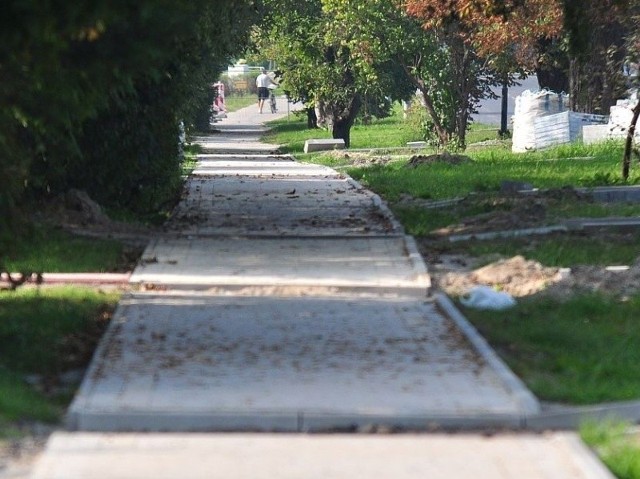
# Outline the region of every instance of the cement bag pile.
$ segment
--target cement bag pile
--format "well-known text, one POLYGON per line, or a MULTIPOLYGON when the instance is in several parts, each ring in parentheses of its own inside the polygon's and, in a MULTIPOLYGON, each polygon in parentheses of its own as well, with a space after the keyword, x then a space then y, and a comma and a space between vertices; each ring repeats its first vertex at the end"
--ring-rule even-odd
POLYGON ((536 145, 535 122, 536 118, 557 114, 568 110, 568 95, 561 93, 556 93, 546 89, 538 91, 526 90, 516 98, 513 122, 512 152, 524 152, 536 149, 536 145))

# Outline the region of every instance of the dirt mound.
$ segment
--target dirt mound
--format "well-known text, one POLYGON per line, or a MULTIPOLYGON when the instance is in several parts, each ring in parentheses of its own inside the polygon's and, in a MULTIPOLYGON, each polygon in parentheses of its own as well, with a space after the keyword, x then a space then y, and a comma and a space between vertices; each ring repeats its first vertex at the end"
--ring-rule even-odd
POLYGON ((340 150, 332 150, 329 155, 337 159, 344 159, 349 160, 350 165, 358 166, 385 165, 393 160, 389 155, 374 155, 364 152, 356 152, 340 150))
POLYGON ((526 259, 521 256, 496 261, 476 269, 472 269, 473 260, 456 255, 451 265, 443 261, 430 271, 435 286, 452 296, 460 296, 466 294, 473 286, 484 285, 506 292, 515 297, 522 297, 537 294, 543 294, 562 299, 578 293, 598 292, 610 296, 623 299, 640 291, 640 256, 630 267, 608 268, 600 266, 579 266, 569 269, 546 267, 538 262, 526 259))
POLYGON ((455 165, 472 162, 473 160, 469 157, 465 155, 453 154, 446 152, 440 154, 426 155, 413 155, 409 160, 405 167, 411 168, 415 168, 422 164, 444 163, 455 165))
POLYGON ((117 239, 128 245, 138 248, 144 247, 153 236, 155 231, 154 229, 144 225, 113 220, 105 214, 102 207, 89 196, 86 192, 72 189, 64 195, 60 195, 54 198, 35 215, 35 220, 58 227, 77 235, 96 238, 109 239, 117 239))
POLYGON ((471 271, 459 271, 445 272, 440 277, 436 273, 435 281, 438 287, 450 295, 459 296, 467 293, 473 286, 482 285, 487 285, 508 293, 515 297, 528 296, 542 291, 550 284, 560 281, 562 277, 558 268, 548 268, 535 261, 527 260, 521 256, 516 256, 512 258, 495 262, 471 271))

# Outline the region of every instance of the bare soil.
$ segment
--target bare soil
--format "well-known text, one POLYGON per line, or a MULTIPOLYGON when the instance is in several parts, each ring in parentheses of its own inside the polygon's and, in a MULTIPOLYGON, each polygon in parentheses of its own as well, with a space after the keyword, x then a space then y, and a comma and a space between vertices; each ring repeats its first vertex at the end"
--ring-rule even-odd
POLYGON ((102 207, 89 197, 86 192, 71 189, 67 194, 56 197, 40 211, 35 215, 35 219, 58 227, 77 235, 105 239, 113 239, 121 242, 135 252, 139 252, 160 229, 137 223, 133 223, 113 220, 104 213, 102 207))
POLYGON ((424 164, 443 163, 454 165, 471 162, 473 161, 469 156, 446 152, 438 154, 426 155, 415 155, 410 158, 406 166, 409 168, 415 168, 420 165, 424 164))
MULTIPOLYGON (((465 216, 458 222, 437 230, 429 237, 419 239, 418 244, 428 266, 435 287, 453 296, 465 295, 473 286, 487 285, 516 297, 522 297, 537 294, 548 294, 558 298, 565 298, 580 292, 601 292, 615 297, 624 298, 640 291, 640 251, 637 260, 625 268, 611 269, 604 266, 581 265, 563 269, 546 266, 536 261, 528 260, 519 255, 511 258, 495 255, 478 258, 464 253, 461 249, 452 247, 448 240, 453 235, 471 235, 480 233, 525 230, 543 227, 561 223, 565 219, 556 217, 554 212, 563 201, 577 201, 590 202, 590 198, 585 197, 571 189, 560 189, 530 195, 508 194, 491 198, 490 211, 474 215, 465 216)), ((624 232, 594 229, 589 231, 589 237, 608 242, 622 242, 639 232, 624 232)), ((468 197, 450 206, 450 208, 468 209, 474 202, 478 203, 480 198, 468 197)), ((400 203, 411 204, 411 199, 403 198, 400 203)), ((426 207, 430 206, 425 200, 418 200, 426 207)))
POLYGON ((444 254, 430 264, 430 273, 435 287, 452 296, 460 296, 466 294, 473 286, 486 285, 508 293, 515 298, 539 294, 545 294, 561 299, 582 292, 598 292, 623 299, 640 292, 640 258, 625 269, 609 269, 599 266, 581 265, 568 269, 546 267, 537 261, 527 260, 521 256, 500 259, 479 267, 480 259, 460 254, 450 255, 444 254))

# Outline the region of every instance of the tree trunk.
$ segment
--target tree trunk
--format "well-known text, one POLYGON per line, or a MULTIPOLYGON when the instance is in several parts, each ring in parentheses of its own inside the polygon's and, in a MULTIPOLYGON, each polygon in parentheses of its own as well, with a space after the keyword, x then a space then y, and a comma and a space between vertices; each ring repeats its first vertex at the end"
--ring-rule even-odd
POLYGON ((445 129, 442 125, 437 114, 431 97, 430 96, 429 91, 423 80, 413 75, 411 69, 401 62, 401 64, 405 72, 414 85, 419 89, 423 96, 425 108, 433 121, 434 128, 438 137, 439 141, 443 145, 447 145, 449 137, 445 129))
POLYGON ((499 136, 504 139, 508 134, 508 81, 505 77, 502 84, 501 99, 501 127, 499 132, 499 136))
POLYGON ((466 149, 466 137, 467 127, 469 119, 468 107, 464 104, 456 118, 457 138, 457 143, 456 147, 462 150, 466 149))
POLYGON ((349 148, 350 144, 350 130, 360 109, 362 103, 359 97, 355 96, 347 107, 343 109, 340 109, 339 113, 334 115, 332 123, 332 137, 335 139, 343 139, 345 144, 345 148, 349 148))
POLYGON ((328 117, 326 105, 321 100, 316 102, 315 110, 316 120, 317 118, 316 125, 319 127, 326 128, 328 129, 330 125, 328 123, 328 117))
POLYGON ((440 142, 443 146, 447 144, 449 139, 449 136, 446 130, 442 125, 436 112, 434 107, 433 102, 426 89, 420 89, 423 95, 425 106, 433 122, 434 128, 438 137, 440 142))
POLYGON ((631 158, 632 149, 636 126, 638 119, 640 115, 640 100, 633 109, 633 114, 630 126, 629 125, 627 136, 625 143, 625 147, 623 159, 622 172, 622 176, 625 181, 628 180, 631 158))
POLYGON ((314 129, 318 128, 318 119, 315 110, 315 108, 311 107, 310 107, 306 109, 307 117, 307 128, 310 129, 314 129))

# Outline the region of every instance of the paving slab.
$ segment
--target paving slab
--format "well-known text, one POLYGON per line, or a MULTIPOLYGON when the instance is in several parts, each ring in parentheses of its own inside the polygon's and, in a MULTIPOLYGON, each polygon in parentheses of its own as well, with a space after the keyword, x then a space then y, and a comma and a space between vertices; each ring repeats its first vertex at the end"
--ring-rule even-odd
POLYGON ((573 433, 558 433, 484 436, 467 434, 383 435, 195 434, 128 434, 56 433, 51 439, 46 453, 36 466, 32 479, 216 479, 252 479, 260 476, 275 479, 423 479, 614 479, 573 433))
POLYGON ((183 197, 166 226, 167 230, 179 232, 185 235, 235 235, 342 236, 403 235, 403 229, 377 195, 372 193, 350 179, 321 177, 312 174, 308 178, 266 175, 248 176, 193 176, 187 183, 183 197))
POLYGON ((131 277, 131 283, 184 289, 189 287, 199 289, 215 287, 262 286, 318 286, 346 290, 373 290, 383 293, 404 289, 405 293, 425 297, 430 286, 430 278, 413 239, 406 236, 341 238, 309 237, 305 238, 269 237, 251 237, 159 238, 151 242, 131 277))
POLYGON ((280 431, 331 430, 375 423, 416 429, 463 424, 466 417, 473 424, 518 426, 524 416, 537 412, 537 404, 522 400, 522 394, 492 368, 433 302, 413 298, 343 295, 327 297, 305 296, 305 290, 291 296, 134 295, 122 300, 69 412, 69 426, 80 430, 149 431, 275 430, 280 431))

